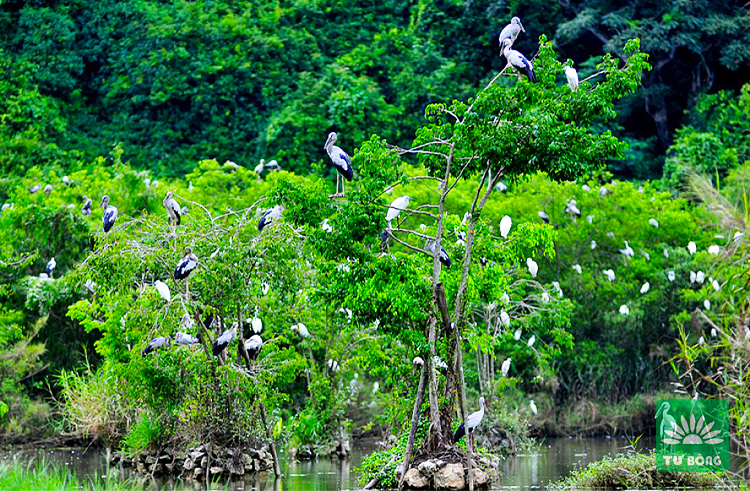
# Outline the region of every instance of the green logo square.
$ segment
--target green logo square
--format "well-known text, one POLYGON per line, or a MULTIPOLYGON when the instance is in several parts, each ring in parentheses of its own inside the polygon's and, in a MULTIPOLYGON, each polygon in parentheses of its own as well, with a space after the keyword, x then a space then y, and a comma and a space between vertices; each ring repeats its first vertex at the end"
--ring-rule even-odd
POLYGON ((656 417, 657 431, 656 460, 657 470, 661 472, 721 472, 728 470, 729 446, 728 423, 728 401, 713 399, 709 400, 697 399, 668 399, 658 401, 656 417))

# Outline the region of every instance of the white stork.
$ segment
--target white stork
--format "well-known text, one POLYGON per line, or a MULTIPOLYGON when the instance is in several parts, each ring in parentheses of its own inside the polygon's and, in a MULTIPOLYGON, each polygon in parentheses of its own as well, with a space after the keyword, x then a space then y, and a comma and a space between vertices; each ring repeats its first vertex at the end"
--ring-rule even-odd
POLYGON ((180 225, 181 218, 182 212, 181 208, 177 201, 173 198, 173 194, 170 190, 166 195, 163 201, 163 204, 167 211, 169 217, 170 223, 175 228, 180 225))
POLYGON ((258 230, 262 231, 265 226, 276 221, 278 219, 279 219, 284 209, 284 205, 277 205, 263 213, 259 221, 258 226, 258 230))
POLYGON ((579 85, 579 80, 577 71, 573 67, 565 66, 564 71, 567 81, 569 87, 572 91, 576 91, 579 85))
POLYGON ((480 409, 467 417, 466 421, 462 422, 454 435, 453 440, 454 443, 458 443, 467 431, 472 433, 481 422, 484 416, 485 408, 485 401, 484 397, 480 397, 479 401, 480 409))
POLYGON ((103 228, 105 233, 108 233, 114 225, 116 221, 118 214, 117 208, 109 204, 110 200, 109 195, 104 195, 102 199, 99 207, 104 209, 103 216, 103 228))
POLYGON ((331 132, 328 137, 324 147, 328 154, 337 173, 336 194, 333 196, 342 196, 345 194, 344 183, 341 184, 342 191, 339 195, 339 186, 340 178, 343 176, 346 180, 351 181, 353 177, 353 171, 348 154, 339 147, 334 145, 337 140, 337 132, 331 132))
POLYGON ((520 32, 526 32, 521 22, 519 17, 513 17, 510 23, 503 28, 498 38, 501 49, 503 48, 505 39, 510 39, 510 45, 512 45, 515 41, 520 32))
POLYGON ((521 53, 518 51, 511 49, 512 42, 510 38, 503 41, 503 53, 508 63, 522 74, 528 78, 531 83, 535 83, 536 79, 531 62, 521 53))

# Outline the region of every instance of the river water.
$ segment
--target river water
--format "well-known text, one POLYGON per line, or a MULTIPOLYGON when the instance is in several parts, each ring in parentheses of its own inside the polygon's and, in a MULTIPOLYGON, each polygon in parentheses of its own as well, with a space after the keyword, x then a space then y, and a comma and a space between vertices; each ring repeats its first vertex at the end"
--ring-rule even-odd
MULTIPOLYGON (((626 439, 555 439, 544 441, 533 452, 505 459, 501 465, 502 477, 493 486, 493 490, 520 490, 544 488, 548 484, 566 476, 577 466, 601 459, 604 455, 613 455, 623 450, 629 444, 626 439)), ((312 491, 350 490, 359 488, 357 475, 354 471, 360 464, 363 458, 376 448, 372 445, 363 443, 354 446, 351 458, 344 461, 324 459, 298 462, 281 453, 283 477, 278 482, 265 476, 258 476, 220 486, 213 486, 208 489, 239 491, 312 491)), ((31 452, 7 452, 0 454, 0 459, 42 459, 52 465, 68 467, 81 478, 87 480, 98 480, 106 475, 106 459, 101 450, 73 448, 39 450, 31 452)), ((126 472, 124 476, 142 481, 153 490, 180 491, 202 489, 198 484, 181 481, 168 481, 150 482, 139 476, 126 472)))

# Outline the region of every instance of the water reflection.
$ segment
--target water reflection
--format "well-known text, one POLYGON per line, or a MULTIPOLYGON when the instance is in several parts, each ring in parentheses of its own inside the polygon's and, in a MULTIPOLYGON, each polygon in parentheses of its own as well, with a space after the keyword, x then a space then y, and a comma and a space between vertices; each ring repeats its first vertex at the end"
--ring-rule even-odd
MULTIPOLYGON (((274 480, 271 474, 264 473, 225 483, 208 484, 181 480, 151 480, 126 469, 121 470, 121 475, 139 482, 154 491, 220 490, 241 491, 311 491, 350 490, 358 488, 358 477, 354 471, 361 463, 364 457, 376 449, 370 442, 355 445, 350 460, 324 459, 316 461, 294 461, 284 453, 280 454, 284 474, 281 480, 274 480)), ((503 475, 493 486, 494 490, 544 488, 548 484, 568 475, 576 465, 582 465, 622 451, 629 443, 625 439, 553 439, 545 442, 533 452, 507 459, 500 464, 503 475)), ((102 450, 72 448, 68 449, 40 450, 0 454, 0 459, 19 458, 26 460, 44 460, 54 465, 69 467, 79 478, 87 480, 102 480, 107 473, 106 454, 102 450)), ((650 448, 654 442, 645 443, 641 448, 650 448)))

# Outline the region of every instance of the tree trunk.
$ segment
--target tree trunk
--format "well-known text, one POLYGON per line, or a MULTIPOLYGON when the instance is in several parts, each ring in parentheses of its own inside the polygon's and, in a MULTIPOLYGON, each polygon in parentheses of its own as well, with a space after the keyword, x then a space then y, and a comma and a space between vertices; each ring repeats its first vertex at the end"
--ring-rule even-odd
POLYGON ((427 364, 423 364, 422 367, 418 388, 412 415, 410 432, 404 456, 401 475, 399 482, 398 488, 400 491, 403 487, 404 478, 409 467, 413 451, 414 442, 422 405, 424 400, 425 386, 427 379, 427 364))

